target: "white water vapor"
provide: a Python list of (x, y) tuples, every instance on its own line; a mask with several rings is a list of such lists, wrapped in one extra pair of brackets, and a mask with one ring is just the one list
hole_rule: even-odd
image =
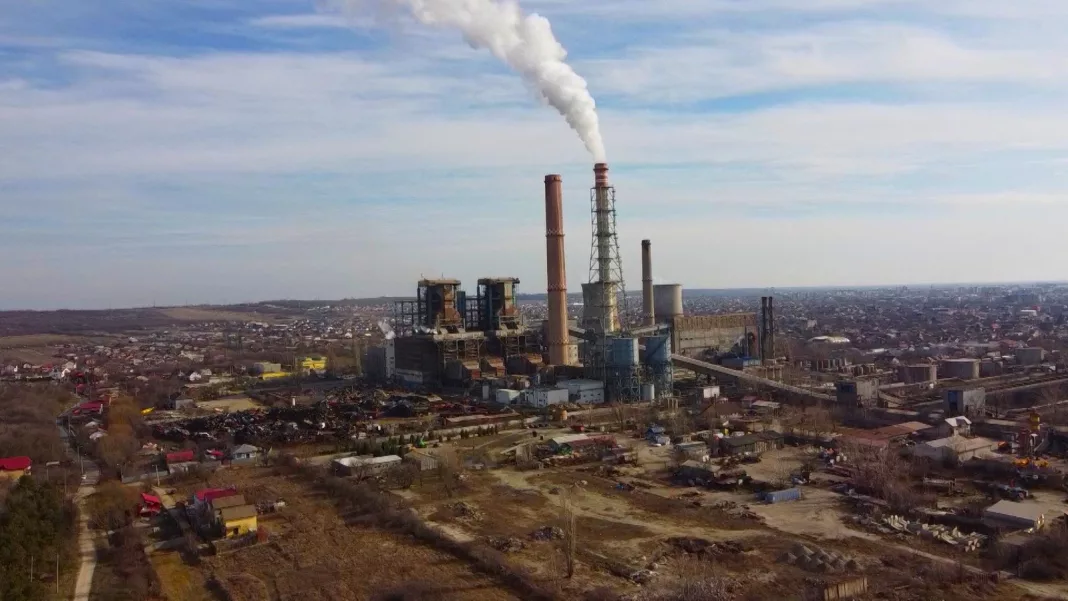
[(542, 100), (556, 109), (577, 133), (596, 162), (604, 162), (606, 158), (595, 102), (588, 89), (587, 82), (565, 62), (567, 51), (553, 35), (549, 21), (538, 14), (525, 14), (516, 0), (327, 0), (327, 6), (351, 15), (371, 5), (386, 5), (405, 9), (422, 25), (460, 30), (468, 44), (475, 48), (484, 48), (521, 75), (523, 79), (537, 91)]

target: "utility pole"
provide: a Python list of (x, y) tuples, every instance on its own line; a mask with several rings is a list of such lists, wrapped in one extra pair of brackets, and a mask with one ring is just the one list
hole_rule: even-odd
[(56, 589), (57, 595), (60, 591), (60, 569), (59, 554), (57, 550), (56, 559)]

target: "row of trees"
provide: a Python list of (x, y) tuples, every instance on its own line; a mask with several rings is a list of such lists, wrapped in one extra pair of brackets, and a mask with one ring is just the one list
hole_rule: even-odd
[(7, 601), (34, 601), (49, 598), (49, 588), (43, 580), (46, 575), (53, 580), (60, 570), (69, 570), (74, 559), (73, 546), (76, 522), (76, 511), (63, 495), (62, 488), (27, 476), (20, 479), (8, 495), (0, 514), (0, 599)]
[(0, 429), (0, 457), (29, 456), (37, 466), (52, 461), (58, 461), (64, 458), (64, 449), (54, 420), (73, 400), (69, 392), (51, 383), (0, 383)]

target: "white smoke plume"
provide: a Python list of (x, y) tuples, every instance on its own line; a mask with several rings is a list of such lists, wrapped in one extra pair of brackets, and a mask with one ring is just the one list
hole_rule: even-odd
[(326, 6), (351, 14), (369, 5), (384, 4), (405, 9), (418, 21), (424, 25), (458, 30), (472, 47), (486, 49), (521, 75), (538, 93), (542, 99), (556, 109), (577, 133), (596, 162), (604, 162), (606, 158), (595, 102), (588, 90), (586, 81), (564, 62), (568, 51), (554, 38), (549, 20), (537, 14), (525, 14), (515, 0), (326, 0)]

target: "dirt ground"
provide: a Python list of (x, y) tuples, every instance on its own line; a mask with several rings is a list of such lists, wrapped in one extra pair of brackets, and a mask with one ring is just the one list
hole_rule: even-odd
[[(657, 460), (607, 478), (597, 465), (520, 471), (502, 461), (497, 469), (467, 470), (462, 487), (450, 495), (438, 474), (425, 473), (409, 489), (393, 491), (430, 524), (439, 527), (455, 539), (493, 546), (505, 553), (509, 563), (531, 570), (535, 578), (557, 589), (561, 599), (580, 601), (588, 590), (604, 587), (621, 594), (641, 590), (636, 580), (663, 585), (711, 570), (739, 585), (739, 599), (795, 599), (820, 589), (821, 583), (866, 575), (880, 598), (894, 601), (1003, 599), (1015, 601), (1052, 588), (1037, 585), (1026, 590), (1014, 584), (993, 585), (977, 574), (955, 572), (951, 561), (935, 561), (910, 553), (908, 543), (864, 532), (842, 518), (849, 513), (833, 492), (809, 485), (802, 501), (768, 505), (757, 502), (753, 493), (708, 491), (670, 485)], [(201, 591), (212, 574), (238, 601), (273, 600), (365, 599), (408, 581), (430, 582), (435, 598), (476, 601), (520, 598), (513, 591), (459, 559), (399, 535), (376, 530), (338, 513), (334, 502), (311, 489), (306, 482), (278, 474), (270, 468), (241, 468), (216, 472), (211, 485), (236, 485), (250, 501), (285, 499), (287, 509), (260, 522), (273, 536), (271, 542), (206, 558), (197, 566), (186, 566), (172, 554), (153, 557), (169, 597), (200, 601), (201, 597), (185, 591)], [(853, 571), (818, 573), (781, 560), (800, 543), (857, 561)], [(770, 480), (798, 467), (805, 456), (789, 448), (744, 467), (757, 478)], [(565, 504), (574, 511), (578, 552), (574, 578), (565, 578), (563, 546), (551, 529), (565, 526)], [(497, 458), (531, 434), (525, 431), (462, 441), (465, 451), (484, 451)], [(670, 462), (670, 452), (648, 446), (645, 456)], [(724, 507), (724, 503), (756, 513), (754, 520)], [(633, 490), (618, 487), (620, 482), (637, 484)]]
[(197, 409), (212, 410), (218, 409), (223, 411), (234, 412), (249, 410), (261, 407), (261, 405), (249, 397), (245, 396), (237, 396), (202, 402), (197, 403)]

